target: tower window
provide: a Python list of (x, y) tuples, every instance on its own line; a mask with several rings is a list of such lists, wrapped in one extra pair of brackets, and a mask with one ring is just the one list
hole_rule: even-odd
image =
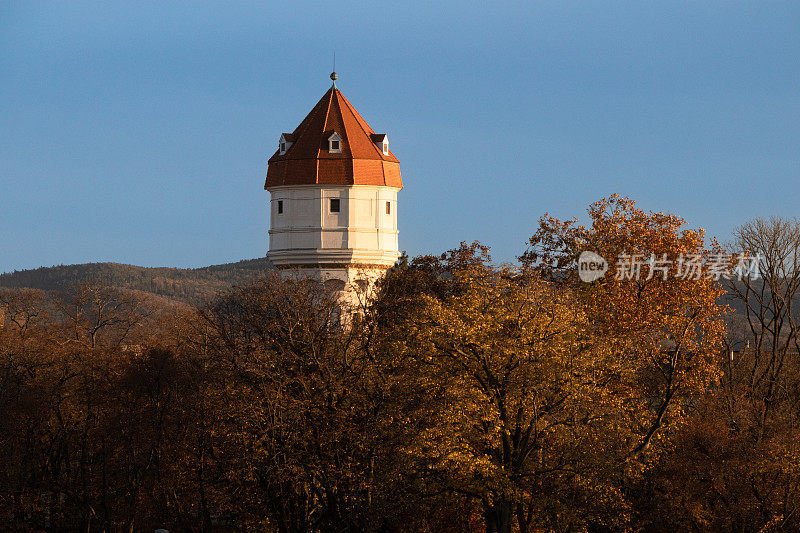
[(328, 147), (330, 153), (341, 153), (342, 149), (342, 139), (335, 131), (330, 135), (329, 135), (327, 139), (329, 144)]
[(391, 214), (391, 202), (389, 201), (386, 202), (385, 211), (387, 215)]
[(282, 200), (278, 200), (277, 205), (277, 210), (278, 214), (282, 214), (283, 212), (283, 202)]
[(336, 198), (331, 198), (330, 201), (330, 212), (333, 213), (339, 213), (340, 211), (340, 199)]
[(279, 155), (284, 155), (292, 145), (294, 139), (294, 135), (290, 133), (283, 133), (279, 139)]
[(389, 155), (388, 134), (376, 134), (374, 133), (370, 135), (372, 141), (375, 145), (378, 150), (384, 155)]

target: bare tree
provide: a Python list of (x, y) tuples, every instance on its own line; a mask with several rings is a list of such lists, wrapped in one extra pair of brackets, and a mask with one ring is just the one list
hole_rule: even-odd
[(800, 325), (797, 299), (800, 288), (800, 220), (772, 217), (768, 219), (758, 218), (736, 228), (734, 245), (738, 252), (747, 254), (758, 262), (759, 277), (745, 277), (730, 284), (730, 289), (746, 317), (752, 349), (741, 363), (747, 367), (737, 369), (744, 374), (751, 397), (759, 401), (760, 434), (764, 429), (766, 419), (788, 391), (785, 381), (788, 363), (798, 363), (789, 359), (796, 358), (800, 348), (798, 341), (798, 329)]
[(117, 288), (97, 283), (84, 283), (79, 285), (65, 298), (58, 302), (58, 306), (66, 321), (74, 331), (74, 340), (94, 348), (100, 345), (108, 347), (117, 347), (126, 341), (133, 329), (142, 323), (151, 312), (140, 298), (136, 297), (132, 291)]

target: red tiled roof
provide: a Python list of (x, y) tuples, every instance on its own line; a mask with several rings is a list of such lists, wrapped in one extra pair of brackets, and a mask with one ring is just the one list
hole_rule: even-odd
[[(385, 156), (373, 140), (374, 132), (350, 103), (337, 88), (331, 87), (291, 135), (295, 140), (283, 156), (278, 149), (269, 160), (265, 188), (286, 185), (311, 185), (318, 184), (341, 185), (382, 185), (403, 188), (398, 161), (391, 153)], [(328, 148), (328, 138), (334, 130), (342, 138), (341, 153), (329, 153)]]

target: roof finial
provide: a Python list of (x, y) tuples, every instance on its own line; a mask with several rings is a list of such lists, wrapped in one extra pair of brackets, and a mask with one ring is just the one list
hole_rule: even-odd
[(333, 53), (333, 70), (331, 74), (330, 73), (330, 78), (333, 82), (332, 88), (336, 88), (336, 79), (338, 79), (338, 75), (335, 71), (335, 50)]

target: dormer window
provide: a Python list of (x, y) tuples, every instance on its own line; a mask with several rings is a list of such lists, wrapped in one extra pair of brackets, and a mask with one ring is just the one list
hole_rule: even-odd
[(331, 153), (342, 153), (342, 140), (340, 136), (335, 132), (328, 137), (328, 141), (329, 145), (328, 151)]
[(294, 135), (289, 133), (283, 133), (279, 140), (279, 155), (284, 155), (292, 145), (294, 140)]
[(387, 134), (371, 134), (371, 138), (373, 142), (383, 155), (389, 155), (388, 136)]

